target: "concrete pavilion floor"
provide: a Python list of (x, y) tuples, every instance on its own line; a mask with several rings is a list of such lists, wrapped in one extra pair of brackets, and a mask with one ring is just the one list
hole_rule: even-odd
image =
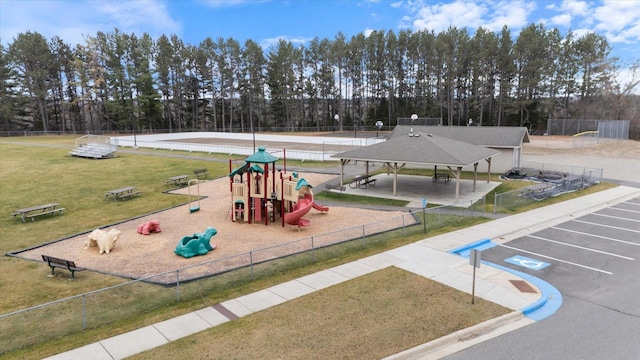
[[(501, 184), (497, 182), (486, 182), (486, 173), (483, 180), (480, 176), (476, 182), (475, 193), (473, 190), (473, 180), (460, 180), (460, 189), (458, 201), (455, 200), (456, 186), (455, 178), (448, 182), (434, 182), (431, 177), (427, 176), (403, 175), (398, 175), (396, 196), (393, 196), (393, 174), (388, 175), (385, 173), (372, 176), (372, 179), (376, 179), (375, 185), (359, 188), (354, 183), (350, 184), (345, 183), (345, 191), (342, 193), (354, 195), (404, 200), (411, 202), (406, 207), (421, 208), (423, 198), (430, 204), (446, 205), (467, 208)], [(333, 185), (339, 183), (339, 176), (335, 181), (331, 182)]]

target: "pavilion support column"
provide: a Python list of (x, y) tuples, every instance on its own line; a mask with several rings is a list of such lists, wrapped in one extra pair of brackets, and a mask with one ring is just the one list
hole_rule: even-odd
[(478, 163), (474, 163), (474, 171), (473, 188), (472, 192), (476, 192), (476, 188), (477, 176)]
[(393, 196), (396, 196), (397, 194), (397, 187), (398, 169), (398, 163), (394, 163), (393, 166), (394, 179), (393, 180)]
[(344, 159), (340, 159), (341, 166), (340, 169), (340, 185), (341, 187), (344, 186), (344, 168), (346, 164), (347, 164), (349, 160)]
[(455, 201), (457, 204), (459, 200), (460, 184), (461, 173), (462, 167), (457, 167), (456, 176), (456, 188)]
[(487, 181), (487, 183), (490, 183), (491, 175), (491, 165), (492, 159), (490, 158), (486, 159), (486, 160), (488, 164)]

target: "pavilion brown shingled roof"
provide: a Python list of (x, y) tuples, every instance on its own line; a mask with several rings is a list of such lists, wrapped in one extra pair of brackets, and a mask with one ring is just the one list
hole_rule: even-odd
[[(344, 152), (331, 156), (335, 158), (377, 162), (393, 162), (452, 166), (460, 166), (465, 167), (499, 154), (499, 151), (436, 135), (416, 131), (416, 126), (411, 134), (411, 127), (398, 126), (390, 138), (384, 142)], [(407, 132), (402, 133), (406, 128)]]

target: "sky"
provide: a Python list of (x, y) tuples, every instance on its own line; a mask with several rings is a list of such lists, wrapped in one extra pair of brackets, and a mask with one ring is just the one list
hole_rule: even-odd
[(359, 33), (367, 34), (374, 30), (392, 30), (397, 33), (401, 30), (432, 30), (438, 33), (452, 26), (467, 28), (471, 35), (480, 26), (499, 33), (503, 25), (507, 25), (515, 37), (526, 25), (542, 23), (548, 28), (557, 28), (564, 34), (571, 29), (576, 35), (592, 32), (605, 36), (613, 48), (612, 55), (620, 58), (623, 65), (640, 61), (640, 0), (388, 0), (0, 0), (0, 42), (6, 46), (21, 32), (37, 32), (49, 39), (56, 35), (72, 45), (84, 42), (84, 35), (95, 35), (98, 31), (111, 32), (116, 28), (126, 33), (149, 33), (154, 39), (162, 35), (177, 35), (186, 43), (196, 45), (206, 38), (234, 38), (242, 44), (248, 39), (254, 40), (266, 50), (280, 39), (285, 39), (297, 44), (306, 44), (315, 37), (333, 39), (341, 31), (347, 39)]

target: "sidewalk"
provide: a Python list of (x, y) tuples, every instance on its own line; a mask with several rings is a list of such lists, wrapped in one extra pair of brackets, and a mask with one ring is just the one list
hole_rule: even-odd
[[(108, 360), (124, 358), (168, 343), (181, 338), (313, 292), (389, 266), (395, 266), (448, 285), (459, 290), (470, 293), (472, 281), (472, 269), (468, 260), (448, 252), (486, 238), (499, 244), (601, 209), (640, 195), (640, 189), (621, 186), (561, 203), (498, 219), (482, 224), (426, 239), (379, 254), (332, 268), (196, 311), (75, 349), (47, 358), (59, 360), (82, 359)], [(484, 265), (476, 271), (476, 296), (515, 310), (509, 314), (455, 333), (392, 356), (386, 359), (436, 359), (534, 322), (538, 319), (551, 315), (560, 304), (549, 299), (547, 293), (533, 277), (525, 279), (515, 274)], [(520, 292), (509, 280), (524, 281), (538, 289), (537, 293)]]

